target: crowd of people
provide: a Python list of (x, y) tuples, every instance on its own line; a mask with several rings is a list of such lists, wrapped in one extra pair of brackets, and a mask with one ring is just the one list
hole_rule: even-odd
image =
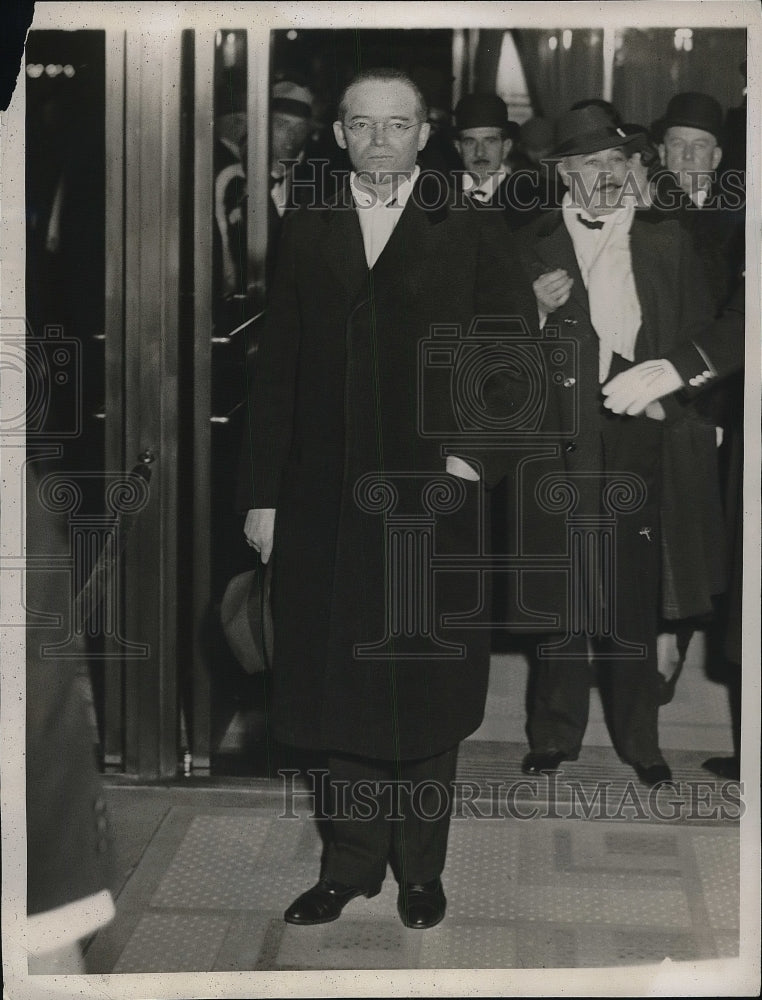
[[(518, 127), (497, 94), (466, 94), (455, 107), (453, 129), (428, 121), (425, 99), (413, 80), (397, 69), (360, 72), (341, 94), (332, 133), (349, 166), (330, 192), (294, 182), (306, 166), (304, 146), (272, 160), (273, 205), (279, 219), (265, 325), (258, 346), (238, 495), (247, 543), (273, 568), (274, 657), (271, 722), (277, 740), (326, 754), (334, 799), (327, 804), (332, 828), (318, 882), (287, 907), (285, 921), (303, 926), (335, 920), (350, 900), (378, 892), (389, 862), (399, 884), (398, 911), (405, 926), (426, 929), (443, 920), (447, 903), (442, 882), (458, 746), (482, 721), (487, 690), (491, 624), (531, 637), (525, 774), (543, 775), (578, 757), (586, 727), (591, 683), (597, 671), (615, 749), (647, 788), (674, 780), (659, 743), (658, 714), (663, 695), (656, 640), (665, 623), (738, 622), (740, 551), (738, 494), (740, 414), (731, 410), (721, 389), (743, 366), (743, 173), (720, 173), (725, 126), (721, 106), (706, 93), (677, 93), (651, 128), (622, 121), (615, 108), (598, 98), (578, 103), (552, 124), (536, 118)], [(461, 380), (479, 337), (485, 317), (499, 363)], [(278, 114), (305, 123), (310, 92), (303, 87), (278, 101)], [(441, 571), (411, 541), (422, 512)], [(420, 349), (444, 325), (449, 337), (436, 343), (426, 370)], [(706, 763), (725, 776), (739, 773), (736, 756)], [(382, 802), (393, 786), (399, 811), (390, 819)], [(729, 547), (716, 527), (724, 518), (735, 533)], [(493, 559), (493, 583), (473, 557)], [(737, 663), (736, 637), (728, 633), (727, 657)], [(494, 490), (491, 533), (485, 490)]]

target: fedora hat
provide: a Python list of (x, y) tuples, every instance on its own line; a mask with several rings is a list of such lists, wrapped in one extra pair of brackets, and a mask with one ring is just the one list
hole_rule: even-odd
[(556, 142), (551, 154), (553, 158), (590, 153), (621, 146), (630, 149), (641, 139), (641, 133), (629, 133), (614, 124), (610, 115), (602, 108), (596, 105), (588, 105), (581, 108), (569, 110), (558, 118), (556, 125)]
[(722, 108), (718, 101), (709, 95), (698, 92), (685, 92), (674, 96), (669, 101), (665, 115), (658, 123), (661, 138), (668, 127), (677, 126), (690, 127), (708, 132), (713, 135), (718, 142), (722, 140), (723, 126), (723, 113)]
[(245, 671), (250, 674), (260, 673), (271, 667), (273, 646), (273, 624), (270, 606), (271, 562), (264, 566), (239, 574), (230, 580), (223, 596), (220, 612), (223, 631), (231, 651)]
[(507, 137), (514, 141), (518, 139), (520, 125), (508, 118), (507, 106), (503, 100), (495, 94), (467, 94), (459, 101), (454, 112), (456, 133), (469, 129), (483, 127), (499, 128), (505, 131)]
[(272, 91), (271, 111), (280, 111), (307, 120), (312, 119), (313, 109), (313, 94), (307, 87), (289, 80), (283, 80), (274, 84)]

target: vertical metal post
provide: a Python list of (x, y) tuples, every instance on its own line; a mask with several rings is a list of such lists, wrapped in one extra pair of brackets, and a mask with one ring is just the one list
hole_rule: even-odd
[[(124, 393), (125, 339), (124, 316), (124, 223), (125, 115), (125, 59), (126, 37), (124, 31), (107, 30), (105, 34), (105, 341), (104, 371), (105, 417), (104, 467), (107, 471), (125, 469), (124, 430), (125, 406)], [(107, 768), (121, 770), (124, 764), (123, 685), (125, 668), (123, 662), (112, 660), (106, 664), (104, 676), (104, 762)], [(124, 621), (124, 606), (119, 609), (120, 619)]]
[(125, 770), (143, 777), (171, 777), (177, 772), (177, 496), (179, 223), (180, 32), (128, 34), (126, 49), (127, 99), (125, 121), (126, 153), (125, 192), (126, 219), (125, 302), (126, 357), (125, 362), (125, 443), (128, 462), (143, 454), (155, 459), (150, 499), (126, 556), (126, 635), (150, 646), (147, 661), (130, 664), (125, 680)]
[(247, 227), (248, 269), (248, 289), (254, 300), (254, 308), (262, 309), (265, 286), (265, 263), (268, 233), (269, 169), (269, 111), (270, 33), (268, 29), (251, 29), (247, 33), (248, 122), (247, 173), (248, 208)]
[(194, 48), (194, 180), (193, 203), (194, 231), (193, 264), (194, 317), (193, 480), (193, 606), (192, 719), (188, 720), (194, 770), (208, 770), (210, 765), (211, 721), (211, 690), (209, 669), (200, 639), (211, 596), (211, 537), (214, 527), (211, 523), (211, 446), (212, 312), (214, 80), (215, 36), (213, 30), (196, 29)]

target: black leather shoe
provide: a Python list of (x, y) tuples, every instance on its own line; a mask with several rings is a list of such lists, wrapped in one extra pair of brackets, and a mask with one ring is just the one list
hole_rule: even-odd
[(666, 763), (658, 763), (651, 765), (643, 765), (636, 762), (633, 766), (640, 780), (646, 785), (652, 787), (664, 782), (672, 782), (673, 780), (671, 769)]
[(523, 759), (521, 767), (523, 773), (530, 775), (536, 775), (545, 772), (549, 772), (556, 771), (565, 760), (576, 760), (578, 756), (568, 752), (554, 750), (552, 751), (537, 751), (529, 752)]
[(426, 929), (434, 926), (441, 922), (445, 915), (446, 905), (446, 899), (441, 881), (438, 877), (433, 880), (424, 884), (406, 883), (400, 885), (397, 904), (398, 911), (403, 924), (407, 927), (417, 929)]
[(701, 767), (706, 770), (722, 778), (740, 780), (740, 763), (738, 758), (734, 756), (730, 757), (722, 757), (718, 756), (709, 758), (702, 763)]
[(368, 890), (347, 885), (322, 877), (315, 886), (298, 897), (285, 911), (284, 920), (289, 923), (300, 925), (314, 925), (334, 921), (339, 917), (345, 905), (359, 896), (373, 897), (380, 892), (380, 885)]

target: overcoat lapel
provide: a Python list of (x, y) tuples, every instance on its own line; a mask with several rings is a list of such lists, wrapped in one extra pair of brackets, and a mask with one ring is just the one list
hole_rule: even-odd
[(367, 290), (367, 280), (368, 272), (359, 220), (349, 190), (340, 192), (335, 203), (325, 213), (326, 232), (321, 249), (321, 257), (326, 261), (331, 272), (346, 289), (351, 300), (361, 292)]
[(636, 216), (630, 232), (631, 264), (642, 315), (639, 337), (638, 354), (644, 357), (657, 357), (663, 348), (656, 342), (657, 338), (656, 333), (661, 327), (659, 314), (660, 262), (665, 246), (671, 246), (659, 230), (659, 226), (642, 222)]

